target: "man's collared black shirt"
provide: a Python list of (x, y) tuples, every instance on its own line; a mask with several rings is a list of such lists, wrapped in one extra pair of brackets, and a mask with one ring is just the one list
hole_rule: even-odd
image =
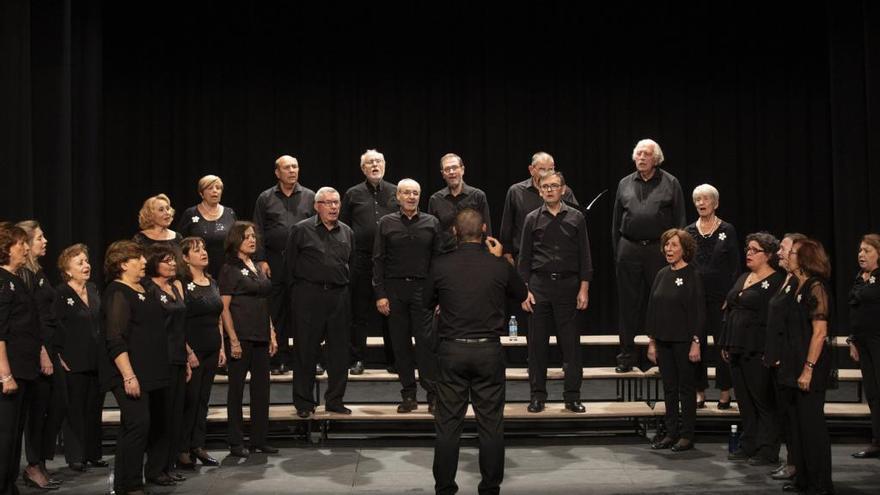
[[(543, 205), (544, 201), (538, 190), (534, 185), (531, 178), (514, 184), (509, 188), (505, 201), (499, 238), (505, 252), (517, 256), (521, 249), (520, 244), (525, 217), (531, 212)], [(566, 186), (566, 191), (561, 200), (574, 206), (579, 204), (572, 190)]]
[(315, 192), (297, 183), (291, 195), (287, 197), (277, 184), (261, 193), (257, 198), (254, 210), (254, 222), (257, 228), (258, 248), (254, 259), (261, 261), (266, 259), (265, 250), (270, 250), (280, 255), (284, 248), (291, 228), (298, 222), (314, 214), (314, 208)]
[(410, 219), (402, 211), (383, 216), (379, 222), (373, 250), (373, 283), (376, 300), (387, 297), (385, 286), (385, 279), (426, 278), (429, 268), (432, 254), (439, 250), (438, 219), (430, 214), (418, 212)]
[(398, 210), (399, 206), (396, 197), (396, 185), (383, 180), (375, 186), (366, 181), (360, 183), (347, 190), (342, 199), (339, 220), (351, 227), (354, 232), (356, 249), (360, 254), (371, 255), (374, 244), (374, 238), (380, 218)]
[(517, 261), (520, 276), (527, 282), (532, 273), (561, 273), (578, 275), (580, 281), (591, 281), (593, 271), (586, 222), (583, 213), (563, 203), (560, 210), (555, 216), (544, 205), (528, 214), (525, 219), (519, 256)]
[(505, 260), (489, 253), (480, 243), (463, 243), (454, 251), (434, 258), (425, 286), (424, 299), (427, 308), (433, 308), (439, 301), (440, 311), (437, 336), (442, 339), (470, 339), (493, 338), (504, 332), (506, 313), (506, 297), (521, 303), (527, 296), (527, 288), (513, 267)]
[(621, 236), (634, 241), (651, 241), (659, 239), (663, 232), (671, 228), (682, 228), (685, 224), (685, 205), (681, 187), (676, 177), (657, 167), (652, 178), (646, 181), (642, 179), (638, 171), (628, 175), (619, 182), (614, 205), (612, 224), (612, 240), (615, 253)]
[(285, 267), (284, 272), (287, 285), (291, 285), (297, 281), (306, 281), (317, 284), (326, 284), (340, 286), (350, 284), (350, 267), (354, 257), (355, 241), (352, 229), (340, 220), (330, 231), (316, 214), (296, 224), (292, 230), (284, 254)]
[(427, 212), (438, 218), (440, 224), (441, 248), (443, 252), (454, 250), (457, 244), (457, 240), (452, 232), (452, 228), (456, 215), (465, 208), (470, 208), (480, 212), (487, 227), (486, 235), (492, 235), (490, 211), (485, 193), (481, 190), (463, 183), (461, 192), (454, 197), (447, 186), (436, 192), (429, 199)]

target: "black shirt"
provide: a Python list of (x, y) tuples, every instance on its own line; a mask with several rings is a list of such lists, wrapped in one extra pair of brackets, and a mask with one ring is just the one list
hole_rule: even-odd
[(270, 324), (269, 299), (272, 289), (272, 283), (259, 269), (255, 272), (248, 268), (240, 258), (229, 260), (222, 267), (218, 284), (221, 296), (232, 296), (230, 304), (230, 311), (237, 338), (242, 341), (269, 342), (270, 338)]
[(147, 292), (160, 301), (162, 307), (167, 337), (169, 364), (174, 365), (185, 365), (187, 359), (185, 329), (187, 308), (182, 294), (180, 294), (176, 286), (172, 283), (171, 287), (174, 295), (169, 294), (163, 290), (149, 278), (145, 278), (142, 283)]
[(432, 254), (439, 251), (439, 220), (430, 214), (417, 212), (411, 219), (401, 212), (384, 215), (379, 221), (373, 254), (373, 284), (376, 300), (387, 297), (385, 290), (385, 280), (411, 278), (422, 279), (426, 278), (429, 268)]
[(785, 274), (781, 272), (775, 272), (761, 280), (757, 281), (747, 288), (743, 289), (746, 280), (751, 272), (741, 275), (729, 292), (726, 299), (725, 321), (718, 344), (734, 353), (765, 353), (766, 343), (768, 306), (771, 298), (779, 289), (785, 280)]
[[(538, 190), (534, 185), (531, 178), (514, 184), (509, 188), (506, 196), (501, 225), (499, 239), (503, 246), (504, 252), (517, 256), (520, 251), (520, 245), (525, 217), (532, 211), (543, 205), (544, 201)], [(562, 198), (564, 202), (573, 205), (579, 205), (572, 190), (566, 186), (566, 191)]]
[[(797, 290), (794, 301), (786, 318), (783, 330), (780, 358), (781, 362), (777, 376), (780, 384), (794, 388), (798, 387), (797, 381), (804, 368), (812, 338), (814, 321), (829, 321), (828, 338), (832, 334), (830, 326), (830, 301), (827, 288), (820, 279), (810, 278)], [(810, 390), (825, 390), (829, 382), (831, 370), (830, 347), (827, 340), (813, 369)]]
[(673, 342), (689, 342), (696, 335), (702, 342), (705, 338), (705, 300), (702, 281), (693, 265), (689, 264), (683, 268), (674, 271), (669, 264), (661, 269), (655, 277), (651, 291), (646, 314), (646, 333), (658, 341)]
[(121, 375), (114, 361), (121, 353), (128, 353), (129, 359), (142, 391), (151, 391), (167, 386), (169, 378), (168, 340), (163, 311), (161, 302), (150, 292), (142, 293), (119, 281), (111, 281), (105, 289), (102, 302), (104, 314), (104, 327), (106, 346), (106, 359), (99, 358), (99, 372), (102, 384), (105, 390), (123, 386)]
[(866, 282), (862, 277), (862, 272), (858, 273), (855, 279), (849, 295), (851, 335), (856, 336), (880, 335), (880, 268), (872, 272)]
[(768, 302), (767, 317), (767, 331), (765, 343), (765, 363), (769, 366), (775, 366), (780, 359), (780, 355), (783, 344), (782, 340), (785, 330), (786, 321), (790, 314), (794, 314), (798, 281), (796, 277), (789, 276), (788, 280), (784, 281)]
[(735, 229), (730, 223), (724, 221), (708, 236), (700, 235), (695, 222), (684, 228), (696, 240), (697, 250), (691, 264), (695, 265), (703, 281), (707, 303), (721, 303), (740, 273), (740, 245)]
[(30, 290), (36, 306), (40, 329), (40, 336), (42, 344), (50, 354), (56, 346), (54, 334), (57, 327), (57, 321), (53, 311), (55, 296), (55, 289), (49, 282), (45, 275), (44, 271), (41, 269), (35, 273), (26, 268), (22, 268), (19, 272), (20, 277)]
[(528, 296), (527, 288), (513, 267), (506, 260), (494, 256), (477, 243), (461, 243), (457, 250), (434, 258), (424, 290), (424, 300), (426, 308), (433, 308), (439, 301), (440, 311), (438, 326), (438, 337), (444, 339), (466, 338), (470, 339), (493, 338), (504, 332), (506, 313), (506, 297), (520, 303)]
[(39, 376), (40, 365), (39, 361), (41, 344), (39, 319), (33, 295), (20, 277), (0, 267), (0, 341), (5, 342), (7, 357), (12, 375), (17, 379), (33, 380)]
[(256, 200), (254, 211), (254, 222), (258, 239), (258, 247), (254, 260), (262, 261), (266, 260), (266, 250), (272, 251), (279, 257), (283, 252), (290, 230), (296, 223), (314, 214), (314, 208), (315, 192), (297, 183), (291, 195), (286, 197), (277, 184), (261, 193)]
[(397, 186), (382, 179), (375, 187), (366, 180), (348, 189), (342, 199), (339, 220), (349, 226), (353, 230), (358, 253), (359, 264), (368, 269), (373, 250), (374, 239), (379, 221), (383, 216), (397, 211), (399, 207), (396, 197)]
[(180, 242), (184, 239), (180, 232), (175, 232), (175, 236), (173, 239), (165, 240), (155, 240), (148, 237), (142, 232), (137, 232), (132, 238), (132, 240), (144, 248), (148, 248), (155, 244), (164, 244), (174, 249), (179, 252), (180, 250)]
[(186, 315), (186, 341), (194, 351), (203, 353), (216, 352), (220, 350), (221, 338), (219, 332), (219, 320), (223, 305), (218, 285), (213, 279), (209, 279), (209, 284), (205, 286), (199, 285), (192, 281), (187, 281), (184, 286), (184, 296), (187, 310)]
[(81, 372), (96, 371), (99, 345), (102, 344), (102, 319), (100, 295), (95, 285), (88, 281), (86, 288), (88, 299), (88, 305), (83, 301), (73, 288), (66, 283), (58, 284), (54, 304), (54, 310), (58, 324), (55, 341), (59, 352), (72, 372)]
[(297, 281), (306, 281), (318, 284), (347, 285), (350, 280), (350, 268), (353, 262), (355, 247), (354, 234), (349, 226), (340, 221), (330, 231), (322, 222), (319, 216), (315, 215), (296, 224), (291, 232), (285, 252), (284, 277), (278, 282), (288, 287)]
[(229, 230), (238, 218), (232, 208), (222, 206), (221, 216), (215, 220), (208, 220), (202, 215), (196, 205), (184, 211), (176, 227), (177, 231), (184, 237), (199, 237), (204, 240), (209, 262), (208, 271), (212, 277), (217, 277), (225, 257), (224, 243)]
[(563, 203), (559, 212), (554, 216), (545, 205), (528, 214), (525, 219), (519, 256), (517, 261), (519, 273), (524, 281), (528, 281), (532, 273), (560, 273), (577, 275), (580, 281), (591, 281), (593, 272), (585, 216), (578, 210)]
[(470, 208), (480, 212), (486, 225), (486, 235), (492, 235), (490, 211), (485, 193), (481, 190), (463, 183), (461, 192), (454, 197), (447, 186), (436, 192), (429, 199), (427, 211), (439, 219), (440, 225), (440, 243), (442, 252), (448, 252), (457, 248), (457, 239), (452, 232), (452, 228), (456, 215), (465, 208)]
[(651, 241), (659, 239), (663, 232), (671, 228), (681, 227), (685, 226), (685, 206), (681, 186), (675, 177), (662, 169), (656, 168), (653, 177), (647, 181), (643, 180), (638, 171), (628, 175), (619, 182), (613, 209), (612, 226), (612, 241), (615, 253), (621, 236), (634, 241)]

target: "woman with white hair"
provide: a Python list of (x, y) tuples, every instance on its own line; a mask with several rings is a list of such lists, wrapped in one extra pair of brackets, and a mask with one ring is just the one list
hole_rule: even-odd
[[(719, 204), (719, 192), (713, 185), (703, 184), (693, 189), (692, 198), (699, 217), (684, 229), (696, 240), (697, 248), (693, 263), (702, 279), (705, 291), (706, 309), (706, 335), (712, 335), (716, 342), (720, 335), (722, 323), (722, 310), (727, 292), (736, 281), (741, 270), (740, 266), (739, 243), (734, 226), (715, 215)], [(730, 405), (730, 392), (732, 381), (729, 365), (720, 358), (717, 344), (712, 353), (716, 366), (716, 388), (720, 390), (718, 409), (728, 409)], [(697, 408), (705, 407), (705, 391), (708, 387), (708, 379), (706, 358), (697, 365)], [(707, 347), (704, 339), (700, 353), (706, 357)]]
[(203, 241), (208, 255), (209, 265), (206, 271), (216, 280), (218, 276), (224, 260), (224, 243), (229, 229), (237, 219), (236, 214), (232, 208), (220, 204), (224, 187), (223, 181), (217, 175), (207, 175), (198, 180), (198, 194), (203, 199), (200, 203), (185, 210), (178, 220), (177, 231), (184, 237), (200, 237)]

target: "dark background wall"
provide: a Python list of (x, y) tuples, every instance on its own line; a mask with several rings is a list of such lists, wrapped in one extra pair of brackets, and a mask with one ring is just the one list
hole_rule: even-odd
[(646, 136), (658, 140), (667, 156), (666, 169), (679, 178), (687, 195), (697, 185), (709, 181), (721, 190), (720, 216), (734, 224), (740, 233), (802, 231), (823, 241), (833, 256), (838, 304), (845, 304), (859, 236), (878, 229), (880, 208), (872, 193), (880, 172), (880, 8), (875, 2), (846, 0), (815, 4), (752, 2), (680, 2), (528, 3), (521, 7), (468, 2), (344, 4), (266, 1), (224, 7), (198, 2), (152, 3), (134, 7), (129, 2), (8, 0), (0, 3), (0, 219), (41, 219), (52, 244), (46, 266), (63, 245), (86, 241), (97, 259), (108, 242), (137, 231), (136, 213), (145, 196), (166, 191), (179, 210), (196, 202), (195, 180), (206, 173), (218, 173), (227, 184), (223, 202), (249, 218), (257, 193), (273, 184), (273, 159), (286, 152), (300, 158), (302, 183), (314, 189), (327, 184), (343, 190), (361, 179), (357, 160), (363, 149), (376, 147), (387, 155), (387, 179), (416, 178), (427, 195), (441, 186), (438, 158), (450, 150), (463, 156), (467, 166), (466, 181), (487, 191), (497, 226), (507, 186), (525, 178), (531, 153), (549, 151), (583, 204), (607, 188), (588, 216), (596, 273), (589, 314), (591, 332), (614, 331), (617, 315), (610, 240), (610, 207), (618, 180), (632, 169), (630, 154), (635, 141)]

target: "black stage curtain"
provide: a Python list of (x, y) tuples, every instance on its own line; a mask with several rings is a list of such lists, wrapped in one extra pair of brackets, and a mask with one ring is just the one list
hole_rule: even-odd
[(667, 169), (681, 180), (687, 198), (694, 186), (708, 181), (721, 190), (720, 217), (732, 222), (740, 233), (801, 231), (823, 240), (833, 257), (838, 306), (844, 309), (860, 234), (879, 230), (880, 208), (871, 191), (880, 173), (880, 6), (868, 1), (828, 1), (823, 4), (682, 2), (529, 3), (517, 9), (472, 2), (329, 4), (271, 1), (232, 4), (188, 2), (139, 4), (125, 2), (8, 0), (0, 3), (0, 159), (5, 178), (0, 185), (1, 219), (39, 218), (55, 249), (76, 241), (88, 242), (97, 262), (106, 244), (137, 231), (136, 213), (145, 196), (167, 192), (179, 211), (197, 202), (196, 179), (207, 173), (218, 173), (227, 184), (223, 202), (249, 218), (258, 192), (273, 184), (273, 160), (285, 152), (300, 158), (302, 183), (312, 188), (330, 184), (343, 191), (361, 179), (357, 157), (368, 147), (385, 152), (389, 181), (411, 176), (422, 184), (424, 199), (441, 185), (438, 158), (450, 150), (465, 158), (467, 182), (487, 191), (497, 226), (507, 186), (525, 178), (531, 153), (548, 150), (584, 204), (607, 189), (588, 217), (596, 271), (588, 320), (591, 333), (613, 332), (618, 318), (609, 236), (610, 208), (618, 180), (633, 169), (629, 154), (638, 138), (653, 137), (664, 147)]

